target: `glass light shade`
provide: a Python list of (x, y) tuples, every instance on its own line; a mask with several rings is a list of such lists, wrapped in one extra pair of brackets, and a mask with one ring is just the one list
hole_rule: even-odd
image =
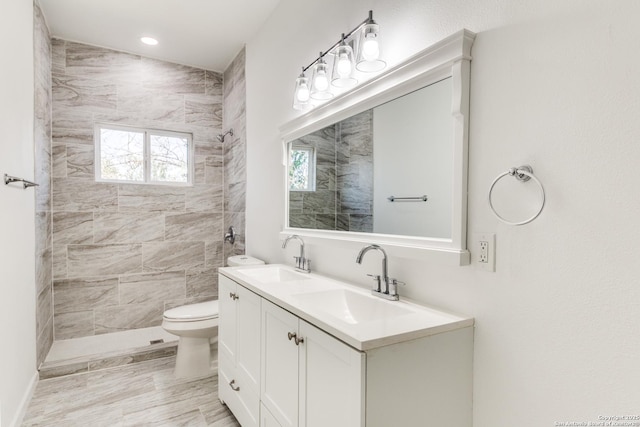
[(297, 110), (303, 110), (308, 108), (311, 106), (310, 101), (310, 91), (308, 78), (302, 72), (296, 80), (294, 93), (293, 108)]
[(332, 85), (336, 87), (342, 88), (354, 86), (357, 82), (357, 80), (353, 75), (355, 68), (354, 54), (351, 46), (347, 45), (343, 39), (339, 46), (336, 49), (334, 53), (334, 60), (332, 76)]
[(313, 71), (311, 85), (310, 98), (317, 100), (326, 100), (330, 99), (334, 96), (330, 91), (330, 79), (328, 67), (325, 61), (320, 57), (314, 66)]
[(358, 57), (356, 67), (360, 72), (373, 72), (383, 70), (386, 66), (386, 62), (380, 59), (379, 34), (379, 26), (373, 22), (365, 24), (361, 31), (358, 46)]

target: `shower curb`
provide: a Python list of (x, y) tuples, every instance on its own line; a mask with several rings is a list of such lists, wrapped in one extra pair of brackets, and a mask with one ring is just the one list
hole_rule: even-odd
[(86, 356), (52, 362), (43, 362), (39, 369), (39, 376), (40, 380), (105, 369), (156, 359), (175, 356), (177, 352), (177, 341), (172, 342), (153, 344), (142, 347), (100, 354)]

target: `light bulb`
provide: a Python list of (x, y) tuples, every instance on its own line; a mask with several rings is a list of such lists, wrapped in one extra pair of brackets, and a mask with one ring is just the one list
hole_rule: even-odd
[(327, 77), (325, 72), (323, 70), (319, 70), (315, 78), (315, 80), (314, 84), (318, 91), (324, 91), (328, 89), (329, 85), (329, 81)]
[(343, 78), (348, 77), (351, 73), (352, 69), (352, 65), (346, 52), (342, 52), (339, 56), (338, 60), (337, 69), (338, 74)]
[(298, 89), (296, 93), (296, 97), (298, 101), (302, 102), (306, 102), (309, 100), (310, 96), (310, 92), (308, 86), (305, 84), (301, 84)]
[(370, 61), (377, 59), (379, 55), (379, 47), (378, 42), (374, 33), (371, 33), (366, 36), (365, 41), (363, 45), (362, 51), (362, 55), (365, 60)]

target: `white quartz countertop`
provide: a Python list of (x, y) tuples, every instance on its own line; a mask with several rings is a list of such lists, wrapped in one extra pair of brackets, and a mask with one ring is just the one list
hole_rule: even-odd
[(367, 289), (312, 273), (308, 274), (296, 272), (292, 267), (279, 264), (269, 264), (258, 266), (225, 267), (219, 269), (219, 273), (239, 283), (248, 289), (313, 325), (357, 349), (363, 351), (463, 328), (473, 326), (475, 319), (447, 312), (410, 301), (400, 296), (400, 301), (388, 301), (372, 295)]

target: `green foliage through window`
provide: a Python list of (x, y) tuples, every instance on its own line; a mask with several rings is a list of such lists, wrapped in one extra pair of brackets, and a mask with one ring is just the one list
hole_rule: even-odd
[(289, 185), (291, 191), (315, 191), (315, 150), (311, 147), (303, 147), (293, 146), (290, 151)]
[(187, 184), (191, 182), (191, 169), (190, 165), (192, 153), (191, 135), (173, 132), (100, 125), (96, 129), (96, 148), (99, 158), (100, 169), (96, 171), (96, 179), (101, 180), (146, 183), (172, 183)]

